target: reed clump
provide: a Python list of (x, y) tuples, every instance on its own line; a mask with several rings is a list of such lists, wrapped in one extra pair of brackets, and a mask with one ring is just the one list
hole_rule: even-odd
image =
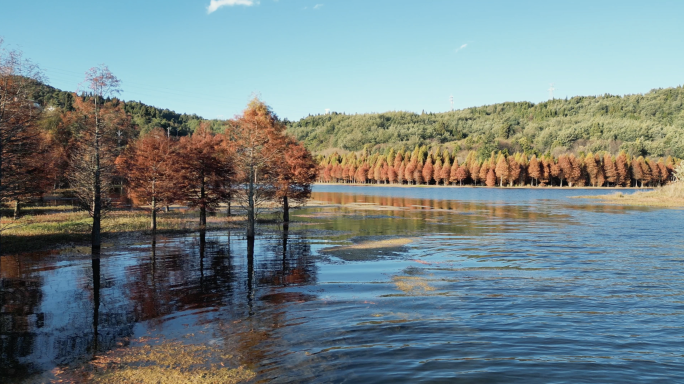
[(610, 203), (641, 206), (676, 207), (684, 207), (684, 182), (677, 182), (665, 186), (656, 188), (650, 191), (638, 192), (631, 194), (618, 193), (614, 194), (593, 196), (580, 196), (584, 198), (589, 198), (600, 199)]

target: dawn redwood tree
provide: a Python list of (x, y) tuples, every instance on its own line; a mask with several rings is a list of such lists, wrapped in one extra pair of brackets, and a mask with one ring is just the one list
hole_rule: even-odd
[(417, 155), (415, 158), (413, 155), (405, 168), (404, 178), (407, 182), (410, 185), (413, 180), (414, 182), (414, 173), (416, 169), (417, 165)]
[(109, 200), (107, 196), (115, 171), (116, 145), (115, 136), (116, 124), (126, 124), (125, 112), (120, 108), (102, 105), (105, 99), (120, 92), (120, 80), (111, 73), (106, 65), (101, 65), (87, 70), (83, 84), (89, 92), (91, 96), (77, 107), (80, 129), (70, 161), (70, 169), (68, 177), (70, 186), (79, 200), (82, 206), (92, 218), (91, 244), (93, 253), (98, 253), (101, 246), (101, 222), (102, 216), (110, 207)]
[(474, 185), (477, 185), (480, 180), (481, 180), (479, 175), (480, 173), (480, 164), (478, 160), (477, 159), (473, 159), (472, 163), (469, 169), (469, 173), (470, 177), (473, 181)]
[(394, 184), (397, 183), (397, 172), (393, 165), (389, 165), (388, 163), (387, 172), (387, 177), (390, 184)]
[(449, 173), (449, 182), (452, 184), (458, 181), (458, 170), (460, 167), (457, 159), (455, 157)]
[(570, 158), (572, 166), (572, 179), (573, 185), (578, 186), (586, 186), (587, 176), (585, 165), (582, 157), (576, 157), (573, 155), (571, 155)]
[(276, 188), (276, 197), (281, 200), (283, 209), (283, 222), (289, 223), (289, 210), (291, 206), (304, 204), (311, 194), (311, 187), (317, 176), (317, 169), (315, 160), (309, 151), (302, 145), (295, 140), (287, 136), (283, 136), (281, 145), (283, 146), (282, 151), (284, 158), (277, 166), (275, 173), (277, 177)]
[(598, 183), (598, 172), (599, 166), (597, 163), (596, 158), (591, 152), (586, 155), (585, 160), (585, 167), (590, 180), (590, 184), (594, 187), (596, 187)]
[(481, 166), (480, 168), (479, 175), (478, 175), (480, 180), (486, 185), (486, 181), (489, 170), (489, 163), (488, 161), (484, 161)]
[(615, 166), (618, 180), (616, 183), (624, 187), (627, 187), (631, 185), (631, 178), (627, 156), (625, 152), (622, 150), (616, 158), (615, 162)]
[(30, 93), (33, 86), (44, 79), (39, 68), (24, 57), (20, 51), (5, 49), (0, 37), (0, 201), (7, 203), (13, 201), (15, 205), (15, 218), (18, 214), (18, 209), (21, 201), (40, 195), (46, 188), (46, 161), (44, 139), (36, 126), (41, 115), (41, 110), (31, 99)]
[(485, 182), (488, 187), (492, 187), (496, 186), (497, 176), (496, 176), (494, 167), (487, 167), (489, 168), (487, 173), (486, 180)]
[(541, 174), (542, 170), (538, 160), (537, 159), (536, 155), (533, 155), (529, 162), (528, 169), (528, 174), (534, 181), (536, 185), (538, 185), (538, 181), (541, 177)]
[(657, 162), (654, 160), (647, 159), (647, 161), (651, 174), (650, 173), (651, 179), (651, 186), (660, 186), (660, 180), (661, 176), (660, 173), (660, 169)]
[(500, 187), (502, 187), (504, 182), (507, 180), (509, 171), (509, 166), (505, 156), (501, 153), (498, 157), (495, 169), (496, 176), (499, 181)]
[(274, 166), (283, 159), (283, 149), (279, 144), (280, 138), (284, 133), (286, 127), (266, 104), (257, 98), (254, 98), (240, 116), (230, 122), (225, 132), (225, 137), (235, 143), (234, 155), (238, 178), (244, 192), (244, 203), (247, 213), (248, 224), (246, 233), (247, 239), (253, 239), (255, 235), (255, 224), (258, 205), (264, 200), (270, 200), (275, 192), (276, 176), (273, 172)]
[(423, 181), (422, 170), (424, 166), (423, 162), (419, 159), (413, 174), (413, 179), (416, 185), (419, 185), (423, 183)]
[(150, 206), (151, 216), (151, 229), (154, 233), (157, 227), (156, 218), (160, 207), (170, 205), (178, 196), (176, 192), (178, 187), (174, 182), (177, 174), (174, 165), (177, 160), (175, 143), (171, 141), (163, 129), (157, 128), (132, 144), (120, 164), (121, 168), (120, 173), (125, 174), (131, 193), (142, 203)]
[[(397, 173), (398, 178), (400, 177), (399, 174), (399, 169), (403, 163), (404, 159), (403, 154), (401, 151), (397, 153), (393, 161), (394, 161), (394, 168)], [(403, 175), (401, 175), (401, 178), (403, 178)]]
[(442, 175), (442, 169), (443, 165), (442, 163), (441, 156), (438, 156), (434, 166), (433, 173), (433, 178), (435, 181), (435, 185), (439, 185), (442, 178), (441, 173)]
[(616, 166), (614, 161), (609, 153), (605, 153), (603, 160), (603, 167), (606, 180), (609, 184), (613, 184), (614, 186), (618, 186), (618, 178)]
[(662, 184), (667, 182), (669, 178), (669, 173), (667, 167), (664, 162), (662, 158), (658, 161), (657, 165), (659, 169), (658, 187), (659, 186), (663, 185)]
[(509, 163), (508, 178), (509, 186), (513, 186), (515, 182), (519, 179), (521, 171), (521, 168), (519, 162), (514, 158), (516, 157), (509, 157)]
[(397, 180), (398, 184), (403, 184), (405, 172), (405, 161), (402, 161), (397, 171)]
[(380, 176), (381, 176), (381, 180), (382, 180), (384, 184), (387, 184), (388, 183), (389, 175), (389, 167), (388, 163), (384, 160), (383, 159), (382, 166)]
[(548, 182), (549, 184), (553, 175), (552, 168), (554, 163), (552, 159), (551, 160), (546, 157), (542, 157), (542, 163), (540, 180), (543, 185), (547, 185)]
[(182, 137), (178, 143), (178, 150), (174, 152), (176, 158), (172, 160), (177, 165), (172, 182), (175, 186), (179, 200), (185, 201), (191, 207), (198, 207), (200, 211), (200, 229), (205, 229), (207, 212), (212, 212), (218, 207), (219, 203), (226, 200), (230, 195), (232, 184), (235, 178), (235, 170), (233, 161), (230, 154), (222, 142), (222, 137), (210, 132), (208, 123), (204, 122), (191, 136)]
[(433, 155), (429, 154), (422, 169), (422, 177), (424, 182), (429, 185), (433, 178), (433, 174), (434, 172), (432, 156)]
[(458, 169), (455, 176), (457, 181), (458, 181), (461, 186), (463, 185), (463, 181), (468, 178), (468, 172), (469, 172), (467, 167), (465, 163), (458, 168)]
[(528, 177), (527, 173), (528, 165), (528, 161), (527, 156), (525, 153), (521, 153), (518, 160), (519, 165), (520, 169), (519, 180), (520, 185), (524, 185), (527, 183)]
[(443, 181), (443, 185), (447, 185), (449, 181), (451, 169), (451, 164), (450, 157), (447, 152), (447, 155), (442, 157), (444, 157), (444, 163), (443, 163), (440, 176), (442, 181)]

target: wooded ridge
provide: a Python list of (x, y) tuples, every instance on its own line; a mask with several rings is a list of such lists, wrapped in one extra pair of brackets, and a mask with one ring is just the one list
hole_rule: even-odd
[(579, 96), (568, 99), (556, 99), (536, 104), (528, 102), (509, 102), (442, 113), (414, 113), (401, 111), (366, 114), (352, 114), (336, 113), (308, 116), (296, 122), (287, 122), (289, 132), (313, 151), (331, 154), (334, 150), (342, 154), (348, 151), (375, 150), (383, 151), (389, 147), (399, 150), (402, 146), (410, 149), (416, 146), (441, 144), (465, 152), (475, 150), (480, 161), (488, 159), (493, 151), (517, 152), (540, 156), (544, 154), (556, 156), (567, 153), (608, 152), (616, 156), (621, 150), (631, 156), (684, 157), (684, 88), (680, 87), (656, 89), (644, 94), (617, 96), (607, 94), (602, 96)]
[[(621, 150), (631, 156), (673, 157), (684, 158), (684, 87), (656, 89), (644, 94), (627, 95), (579, 96), (568, 99), (556, 99), (536, 104), (528, 102), (509, 102), (442, 113), (414, 113), (401, 111), (367, 114), (347, 114), (334, 112), (322, 115), (311, 115), (296, 121), (284, 120), (288, 132), (312, 151), (325, 153), (355, 151), (407, 147), (442, 144), (465, 152), (476, 151), (479, 160), (488, 159), (492, 151), (518, 152), (539, 157), (543, 154), (557, 156), (567, 153), (608, 152), (616, 156)], [(124, 111), (131, 116), (131, 123), (143, 134), (155, 128), (163, 128), (173, 136), (184, 136), (194, 132), (202, 121), (209, 121), (211, 131), (218, 133), (224, 128), (222, 120), (207, 120), (194, 114), (181, 114), (135, 101), (122, 101)], [(73, 110), (73, 94), (42, 84), (37, 84), (31, 96), (44, 107), (62, 110)]]

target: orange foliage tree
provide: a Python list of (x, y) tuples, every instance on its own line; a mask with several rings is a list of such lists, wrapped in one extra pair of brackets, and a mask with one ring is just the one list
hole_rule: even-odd
[[(247, 238), (253, 239), (255, 235), (255, 223), (259, 208), (266, 202), (274, 199), (277, 188), (277, 175), (278, 163), (283, 161), (285, 148), (282, 144), (282, 138), (286, 127), (266, 104), (255, 97), (248, 105), (241, 115), (229, 122), (225, 132), (226, 139), (234, 143), (234, 155), (237, 174), (237, 179), (241, 192), (238, 196), (247, 213)], [(341, 168), (338, 163), (333, 169), (333, 178), (341, 178)]]
[(289, 210), (291, 206), (303, 204), (311, 195), (311, 188), (317, 176), (317, 168), (315, 160), (309, 151), (302, 145), (292, 138), (285, 136), (282, 140), (284, 158), (277, 168), (275, 173), (277, 178), (277, 185), (276, 197), (281, 200), (283, 209), (283, 222), (289, 223)]
[(159, 207), (170, 204), (180, 196), (176, 193), (178, 186), (175, 182), (178, 178), (178, 172), (174, 166), (178, 158), (175, 152), (177, 149), (174, 144), (163, 129), (157, 128), (135, 142), (129, 147), (128, 151), (119, 163), (121, 174), (125, 174), (131, 193), (142, 203), (150, 206), (151, 216), (151, 231), (157, 231), (157, 214)]
[(208, 123), (202, 123), (192, 136), (182, 137), (178, 143), (178, 150), (174, 152), (177, 158), (172, 161), (179, 166), (174, 171), (172, 182), (177, 190), (179, 200), (187, 202), (189, 206), (200, 208), (200, 228), (205, 228), (207, 213), (215, 210), (221, 202), (229, 198), (232, 186), (235, 179), (235, 172), (234, 163), (229, 152), (223, 144), (221, 136), (215, 135), (209, 131)]
[(20, 201), (27, 200), (40, 195), (47, 188), (45, 168), (49, 165), (44, 144), (44, 138), (37, 128), (37, 123), (40, 116), (40, 110), (30, 98), (30, 92), (34, 84), (42, 79), (42, 74), (38, 67), (24, 58), (20, 51), (4, 49), (2, 40), (0, 37), (0, 200), (4, 203), (15, 201), (15, 219), (18, 214)]

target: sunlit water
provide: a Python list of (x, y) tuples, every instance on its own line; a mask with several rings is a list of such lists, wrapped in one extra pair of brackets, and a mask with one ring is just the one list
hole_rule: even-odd
[[(567, 198), (606, 191), (460, 188), (392, 188), (316, 186), (313, 197), (320, 205), (296, 211), (288, 233), (275, 226), (264, 226), (252, 249), (240, 232), (208, 232), (203, 240), (199, 234), (158, 238), (155, 244), (118, 244), (106, 249), (98, 262), (85, 255), (64, 254), (3, 256), (1, 265), (0, 376), (3, 380), (35, 379), (56, 366), (73, 367), (115, 347), (140, 344), (141, 337), (216, 345), (232, 353), (231, 366), (244, 365), (258, 373), (257, 382), (388, 382), (678, 382), (684, 374), (684, 215), (681, 210), (623, 207)], [(333, 248), (367, 241), (410, 238), (410, 243), (389, 248), (349, 252)]]

